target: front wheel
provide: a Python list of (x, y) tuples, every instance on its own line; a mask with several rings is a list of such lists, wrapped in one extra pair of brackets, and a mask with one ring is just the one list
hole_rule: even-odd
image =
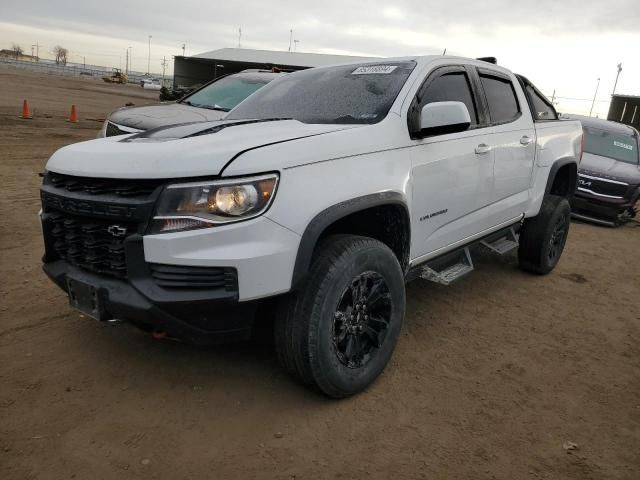
[(520, 268), (538, 274), (546, 274), (555, 268), (563, 251), (570, 227), (571, 213), (569, 201), (563, 197), (552, 195), (548, 195), (543, 201), (539, 214), (535, 217), (530, 218), (525, 221), (520, 233), (518, 256)]
[(302, 289), (285, 299), (276, 319), (275, 340), (278, 357), (285, 368), (305, 384), (315, 387), (330, 397), (343, 398), (362, 391), (380, 375), (390, 359), (400, 332), (405, 309), (404, 275), (396, 257), (386, 245), (374, 239), (350, 235), (337, 235), (325, 239), (316, 252), (309, 276)]

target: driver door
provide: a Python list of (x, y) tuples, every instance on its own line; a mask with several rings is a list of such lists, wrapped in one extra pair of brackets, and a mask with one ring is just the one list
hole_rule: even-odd
[(491, 203), (494, 177), (494, 159), (486, 129), (482, 128), (485, 123), (485, 114), (480, 105), (469, 69), (464, 66), (441, 67), (430, 74), (416, 96), (409, 110), (409, 125), (417, 120), (411, 116), (418, 115), (424, 105), (432, 102), (455, 101), (463, 102), (469, 111), (472, 126), (467, 131), (414, 139), (415, 146), (412, 150), (412, 223), (413, 227), (412, 242), (412, 258), (436, 255), (448, 247), (490, 227), (488, 211)]

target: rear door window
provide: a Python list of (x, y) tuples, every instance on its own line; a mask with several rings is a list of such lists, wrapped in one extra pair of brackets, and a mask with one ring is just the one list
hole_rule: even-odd
[(497, 124), (510, 122), (516, 119), (520, 116), (520, 108), (516, 96), (515, 90), (511, 81), (505, 78), (484, 73), (480, 73), (480, 79), (487, 101), (492, 124)]

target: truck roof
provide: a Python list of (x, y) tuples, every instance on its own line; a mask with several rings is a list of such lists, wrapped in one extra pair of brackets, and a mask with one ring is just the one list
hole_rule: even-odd
[(331, 68), (338, 65), (373, 65), (391, 62), (400, 62), (413, 61), (421, 65), (425, 65), (434, 61), (443, 59), (448, 60), (453, 62), (458, 61), (464, 61), (464, 63), (469, 63), (479, 67), (499, 71), (506, 74), (512, 74), (512, 71), (496, 64), (487, 61), (488, 57), (485, 59), (477, 59), (466, 57), (447, 55), (418, 55), (414, 56), (392, 57), (366, 60), (347, 62), (328, 66), (318, 67), (315, 68)]

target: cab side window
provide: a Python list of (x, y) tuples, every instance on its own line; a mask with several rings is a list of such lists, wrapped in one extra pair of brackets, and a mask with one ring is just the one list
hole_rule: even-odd
[(533, 108), (534, 120), (557, 120), (558, 118), (556, 111), (549, 100), (542, 96), (530, 85), (526, 85), (526, 90), (529, 97)]
[(519, 117), (521, 112), (513, 85), (511, 81), (500, 76), (483, 73), (480, 73), (480, 79), (487, 101), (492, 125), (511, 122)]
[(472, 127), (478, 125), (478, 114), (468, 77), (465, 72), (452, 72), (443, 74), (433, 80), (428, 86), (420, 103), (423, 106), (433, 102), (452, 101), (462, 102), (466, 105), (469, 112)]

